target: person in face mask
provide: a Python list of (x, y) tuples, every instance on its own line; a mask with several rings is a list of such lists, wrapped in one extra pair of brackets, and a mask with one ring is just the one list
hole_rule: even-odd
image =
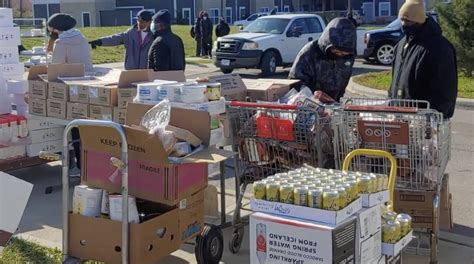
[(350, 79), (355, 58), (356, 46), (356, 28), (349, 18), (334, 18), (327, 26), (319, 39), (308, 43), (303, 47), (297, 56), (293, 65), (290, 71), (289, 78), (300, 80), (302, 84), (310, 88), (313, 92), (322, 91), (336, 101), (338, 101), (344, 95), (346, 87)]
[(201, 22), (201, 36), (202, 56), (207, 57), (211, 56), (212, 46), (212, 45), (213, 23), (209, 17), (208, 13), (204, 10), (203, 15)]
[(442, 32), (440, 27), (431, 16), (426, 16), (424, 5), (422, 0), (407, 0), (402, 6), (399, 12), (399, 17), (402, 23), (402, 29), (405, 35), (399, 42), (395, 48), (394, 61), (392, 67), (392, 81), (389, 93), (390, 98), (424, 100), (430, 102), (430, 107), (442, 113), (445, 118), (449, 118), (453, 116), (457, 95), (457, 63), (455, 50), (453, 46), (447, 39), (442, 36)]
[(168, 10), (161, 10), (153, 16), (153, 23), (152, 21), (151, 29), (154, 34), (155, 39), (150, 49), (148, 57), (148, 68), (157, 71), (185, 70), (185, 54), (183, 42), (181, 38), (172, 32), (171, 27), (171, 17)]
[(153, 12), (146, 10), (142, 10), (137, 13), (137, 23), (129, 29), (127, 31), (109, 36), (103, 37), (99, 39), (89, 42), (94, 50), (97, 46), (113, 46), (124, 45), (125, 49), (125, 56), (124, 67), (126, 70), (141, 69), (146, 69), (148, 65), (148, 56), (149, 50), (153, 41), (153, 35), (150, 30), (151, 20), (152, 22)]

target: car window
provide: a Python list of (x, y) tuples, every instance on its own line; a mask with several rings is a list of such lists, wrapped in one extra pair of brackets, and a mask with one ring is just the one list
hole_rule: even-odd
[(246, 19), (249, 21), (252, 21), (256, 19), (258, 15), (256, 14), (254, 14), (250, 16)]
[(308, 34), (309, 32), (308, 27), (306, 23), (305, 19), (296, 19), (291, 25), (289, 29), (289, 33), (290, 32), (294, 31), (297, 27), (301, 28), (302, 35), (303, 34)]
[(323, 31), (322, 27), (318, 18), (308, 18), (307, 17), (306, 22), (308, 26), (309, 33), (321, 33)]
[(253, 22), (247, 26), (244, 30), (245, 32), (256, 33), (282, 34), (287, 26), (290, 20), (286, 19), (270, 18), (264, 18), (262, 19), (258, 19)]

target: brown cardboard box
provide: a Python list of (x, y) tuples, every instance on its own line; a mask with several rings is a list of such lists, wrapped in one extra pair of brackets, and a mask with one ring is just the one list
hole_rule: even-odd
[(76, 119), (85, 119), (89, 117), (89, 105), (87, 104), (78, 103), (68, 102), (67, 105), (67, 119), (71, 120)]
[(121, 108), (126, 108), (128, 104), (128, 103), (132, 103), (134, 98), (135, 98), (137, 93), (137, 89), (135, 88), (119, 88), (118, 90), (117, 88), (118, 100), (118, 107)]
[(61, 100), (59, 101), (67, 102), (69, 99), (69, 90), (67, 85), (60, 79), (63, 78), (79, 77), (83, 77), (85, 73), (84, 66), (83, 64), (50, 64), (47, 69), (48, 91), (48, 99)]
[(90, 104), (106, 106), (117, 106), (117, 87), (115, 86), (100, 86), (92, 85), (88, 87), (89, 91), (89, 102)]
[(221, 84), (221, 96), (225, 97), (227, 101), (233, 100), (237, 100), (244, 101), (247, 95), (247, 88), (240, 76), (241, 75), (235, 74), (223, 74), (225, 75), (208, 76), (209, 82), (216, 82)]
[(113, 119), (113, 108), (111, 107), (101, 106), (93, 105), (89, 105), (89, 117), (92, 119), (104, 120), (108, 121), (112, 121)]
[[(138, 104), (129, 104), (127, 110), (125, 131), (129, 148), (129, 193), (139, 198), (174, 206), (182, 199), (198, 191), (207, 186), (208, 168), (208, 163), (218, 163), (232, 156), (232, 152), (222, 150), (209, 147), (210, 138), (209, 113), (199, 111), (172, 108), (170, 121), (170, 125), (188, 130), (202, 140), (205, 149), (180, 159), (176, 159), (171, 163), (159, 136), (150, 134), (140, 128), (130, 127), (140, 125), (141, 117), (153, 106)], [(84, 160), (82, 169), (83, 173), (82, 183), (92, 187), (100, 188), (115, 192), (120, 192), (120, 179), (115, 172), (115, 168), (111, 165), (103, 165), (113, 157), (120, 157), (121, 150), (119, 137), (113, 129), (96, 127), (80, 127), (81, 140)]]
[(57, 82), (48, 82), (48, 99), (52, 99), (59, 100), (67, 102), (69, 99), (69, 88), (65, 83)]
[(272, 102), (276, 101), (286, 94), (290, 89), (292, 85), (299, 83), (299, 81), (291, 80), (284, 80), (280, 81), (276, 79), (261, 79), (255, 80), (246, 79), (244, 82), (247, 88), (247, 94), (252, 101), (268, 101)]
[(47, 83), (40, 78), (39, 75), (46, 74), (47, 74), (47, 67), (45, 66), (34, 66), (29, 69), (28, 75), (29, 97), (32, 98), (47, 100)]
[(87, 85), (83, 84), (71, 84), (70, 83), (69, 88), (70, 101), (73, 102), (88, 104), (89, 100), (89, 88)]
[(29, 113), (33, 115), (46, 116), (47, 116), (47, 105), (46, 100), (34, 98), (30, 98), (29, 101)]
[(114, 107), (113, 114), (113, 121), (120, 124), (125, 124), (126, 113), (126, 109), (122, 108)]
[(204, 189), (200, 190), (200, 191), (186, 199), (186, 208), (179, 211), (179, 227), (178, 225), (179, 233), (178, 231), (180, 244), (190, 240), (200, 234), (205, 224), (204, 221), (204, 213), (205, 209), (204, 200)]
[(66, 119), (66, 111), (67, 109), (66, 102), (59, 100), (51, 99), (47, 99), (47, 116), (61, 119)]

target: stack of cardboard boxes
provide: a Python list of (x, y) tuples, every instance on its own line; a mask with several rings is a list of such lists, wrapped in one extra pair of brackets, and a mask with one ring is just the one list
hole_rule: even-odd
[(28, 124), (29, 136), (29, 143), (26, 147), (26, 153), (28, 157), (34, 157), (38, 156), (41, 151), (46, 151), (52, 153), (62, 152), (63, 134), (65, 127), (61, 125), (56, 124), (46, 121), (34, 116), (29, 116), (27, 124)]
[(18, 47), (21, 43), (20, 34), (20, 28), (13, 25), (13, 16), (12, 9), (8, 8), (0, 8), (0, 78), (3, 73), (3, 78), (7, 80), (20, 80), (24, 77), (22, 75), (24, 71), (23, 64), (19, 63), (19, 56)]

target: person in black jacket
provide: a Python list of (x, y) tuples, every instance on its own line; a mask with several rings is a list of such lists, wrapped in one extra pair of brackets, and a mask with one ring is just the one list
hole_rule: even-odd
[(197, 18), (196, 19), (195, 24), (191, 27), (191, 31), (190, 33), (192, 38), (195, 39), (196, 43), (196, 57), (198, 57), (202, 56), (202, 43), (201, 24), (203, 11), (200, 11)]
[(201, 28), (200, 26), (202, 37), (201, 35), (202, 48), (203, 52), (202, 56), (211, 56), (212, 44), (213, 24), (209, 17), (207, 12), (205, 11), (204, 10), (203, 15), (201, 22)]
[(216, 27), (215, 32), (217, 37), (222, 37), (228, 35), (230, 33), (230, 29), (229, 25), (228, 25), (223, 17), (221, 17), (220, 20), (219, 24)]
[(415, 0), (407, 0), (400, 10), (399, 15), (402, 22), (402, 26), (405, 36), (396, 46), (392, 74), (392, 81), (388, 97), (402, 99), (427, 100), (432, 108), (442, 113), (445, 119), (453, 116), (457, 95), (457, 63), (455, 50), (453, 46), (447, 39), (443, 37), (440, 26), (430, 17), (426, 15), (423, 1)]
[(148, 68), (157, 71), (185, 70), (185, 55), (184, 46), (181, 38), (173, 33), (171, 29), (171, 17), (168, 10), (161, 10), (153, 16), (153, 22), (151, 26), (151, 29), (154, 34), (155, 39), (149, 52), (148, 61)]

